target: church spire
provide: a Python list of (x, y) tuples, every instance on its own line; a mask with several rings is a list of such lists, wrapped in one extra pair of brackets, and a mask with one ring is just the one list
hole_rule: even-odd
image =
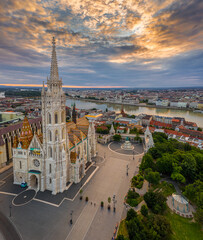
[(45, 92), (44, 80), (43, 83), (42, 92), (41, 92), (43, 96)]
[(73, 106), (72, 116), (72, 120), (76, 125), (77, 119), (77, 115), (75, 107), (75, 102)]
[(52, 43), (52, 55), (51, 62), (50, 77), (50, 81), (53, 82), (59, 81), (58, 68), (57, 59), (56, 52), (56, 48), (55, 50), (56, 46), (55, 46), (56, 44), (55, 39), (53, 36)]

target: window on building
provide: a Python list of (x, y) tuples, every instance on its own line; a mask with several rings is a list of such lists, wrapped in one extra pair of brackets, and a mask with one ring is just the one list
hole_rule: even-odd
[(56, 129), (55, 134), (55, 141), (59, 140), (58, 139), (58, 131)]
[(49, 165), (49, 172), (50, 174), (52, 170), (51, 165), (50, 163)]
[(49, 112), (47, 117), (48, 121), (47, 119), (49, 125), (50, 123), (51, 125), (51, 114)]
[(61, 116), (61, 121), (64, 122), (65, 121), (64, 118), (64, 111), (62, 111)]
[(52, 149), (53, 148), (49, 147), (49, 152), (48, 150), (49, 154), (49, 157), (52, 157)]
[(77, 154), (80, 159), (80, 147), (78, 147), (78, 149)]
[(52, 134), (50, 130), (49, 133), (49, 141), (52, 141)]
[(49, 181), (50, 185), (52, 183), (52, 179), (50, 177)]
[(65, 132), (63, 128), (62, 130), (62, 139), (66, 138), (65, 137)]
[(58, 122), (58, 115), (59, 114), (55, 113), (55, 124), (59, 123)]
[(22, 169), (22, 162), (20, 160), (19, 165), (20, 163), (20, 169)]
[(84, 150), (86, 155), (87, 149), (87, 145), (85, 141), (84, 146)]

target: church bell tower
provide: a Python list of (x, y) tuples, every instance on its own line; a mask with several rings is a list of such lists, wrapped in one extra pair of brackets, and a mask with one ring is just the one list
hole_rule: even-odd
[(62, 79), (59, 79), (57, 59), (56, 52), (56, 46), (55, 39), (53, 36), (52, 45), (52, 54), (51, 63), (50, 76), (47, 80), (47, 89), (46, 91), (43, 83), (42, 92), (42, 113), (43, 135), (43, 146), (45, 154), (45, 188), (53, 192), (51, 194), (56, 194), (64, 191), (66, 187), (67, 175), (67, 145), (66, 122), (65, 110), (66, 104), (66, 98), (64, 93), (62, 89)]

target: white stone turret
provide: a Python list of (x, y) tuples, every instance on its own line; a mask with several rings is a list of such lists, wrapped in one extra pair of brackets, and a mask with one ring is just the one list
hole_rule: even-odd
[(153, 138), (148, 126), (147, 126), (146, 130), (144, 134), (144, 147), (146, 153), (151, 147), (154, 147), (154, 143)]
[(113, 126), (113, 123), (111, 126), (110, 132), (109, 130), (110, 135), (115, 135), (115, 130)]

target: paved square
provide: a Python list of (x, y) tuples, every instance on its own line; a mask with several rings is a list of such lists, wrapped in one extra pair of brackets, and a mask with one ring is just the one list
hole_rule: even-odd
[[(90, 167), (83, 181), (83, 200), (80, 201), (78, 191), (82, 184), (72, 184), (65, 193), (54, 196), (48, 192), (38, 193), (34, 200), (25, 205), (19, 207), (13, 206), (11, 210), (12, 215), (11, 220), (22, 235), (23, 240), (66, 240), (96, 240), (105, 240), (111, 239), (116, 225), (126, 213), (123, 202), (125, 196), (130, 186), (130, 179), (138, 169), (139, 160), (143, 155), (135, 156), (133, 161), (133, 156), (116, 153), (109, 150), (107, 145), (98, 145), (98, 153), (100, 161), (96, 161), (96, 166)], [(16, 194), (23, 190), (17, 187), (12, 184), (12, 175), (8, 172), (0, 177), (0, 181), (7, 181), (0, 188), (0, 210), (7, 216), (9, 216), (9, 206)], [(112, 198), (115, 193), (116, 197), (116, 213), (113, 212), (113, 205), (111, 202), (111, 211), (107, 210), (108, 201), (107, 203), (108, 196)], [(6, 192), (10, 188), (11, 195), (5, 194), (1, 194), (2, 191)], [(103, 200), (105, 208), (101, 209), (100, 204)], [(73, 224), (70, 224), (71, 212), (73, 212), (72, 216)], [(127, 177), (126, 173), (126, 168), (127, 164), (129, 168)], [(85, 197), (89, 198), (89, 202), (85, 202)], [(69, 200), (63, 201), (64, 197), (68, 197)]]

